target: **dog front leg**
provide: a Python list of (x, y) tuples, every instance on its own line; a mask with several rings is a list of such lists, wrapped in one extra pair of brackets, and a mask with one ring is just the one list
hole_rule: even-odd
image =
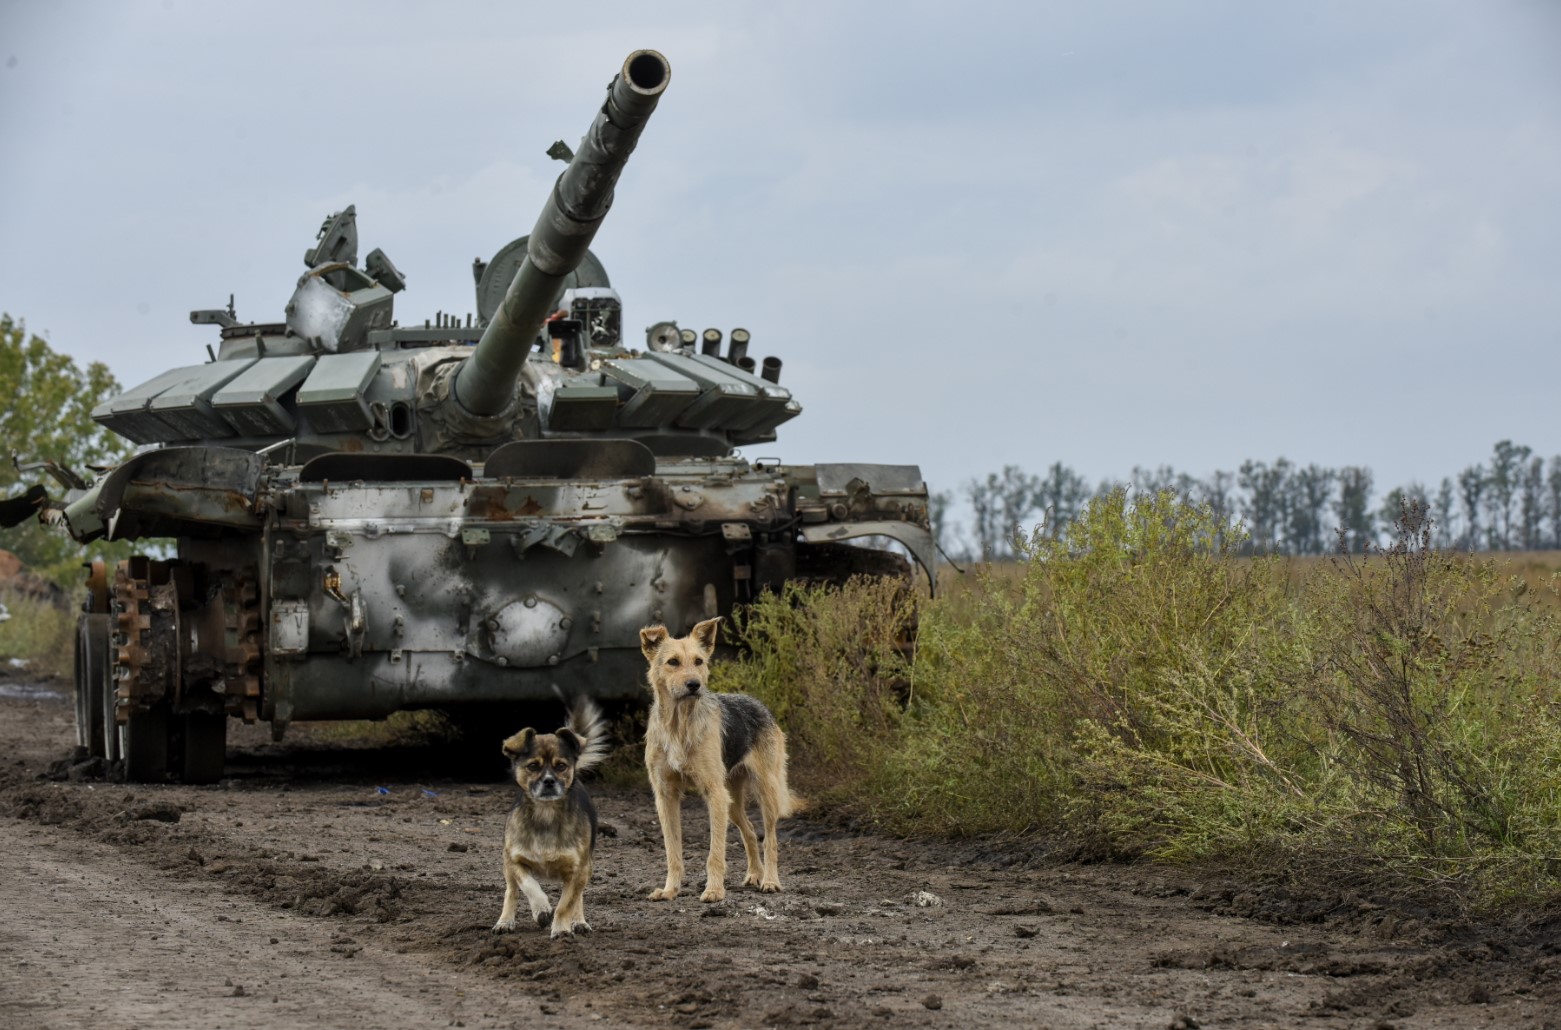
[(529, 872), (522, 871), (519, 881), (519, 886), (528, 899), (531, 916), (537, 926), (541, 927), (548, 926), (553, 910), (540, 884)]
[(725, 857), (728, 820), (731, 802), (730, 795), (724, 783), (717, 779), (707, 791), (707, 798), (710, 828), (710, 847), (707, 862), (707, 876), (705, 888), (700, 900), (704, 902), (714, 902), (723, 900), (725, 896), (724, 880), (726, 869)]
[(513, 863), (506, 857), (503, 863), (503, 871), (506, 887), (500, 917), (492, 928), (495, 933), (515, 930), (515, 916), (518, 903), (518, 875)]
[(589, 881), (592, 869), (591, 863), (587, 860), (579, 865), (565, 881), (551, 927), (551, 937), (572, 934), (578, 929), (589, 932), (592, 928), (585, 919), (583, 909), (583, 892)]
[(657, 812), (664, 841), (667, 869), (665, 885), (649, 895), (649, 900), (669, 900), (677, 896), (681, 888), (684, 876), (680, 815), (682, 791), (681, 783), (675, 774), (659, 776), (652, 774), (652, 782)]

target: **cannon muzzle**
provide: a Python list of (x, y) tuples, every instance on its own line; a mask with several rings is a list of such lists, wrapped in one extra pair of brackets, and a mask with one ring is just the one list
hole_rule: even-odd
[(558, 301), (566, 278), (580, 263), (612, 201), (615, 183), (670, 78), (670, 63), (654, 49), (632, 52), (608, 88), (608, 97), (566, 169), (562, 172), (527, 241), (527, 254), (474, 351), (459, 368), (454, 385), (455, 400), (469, 415), (488, 416), (503, 412), (514, 396), (515, 382), (545, 320)]

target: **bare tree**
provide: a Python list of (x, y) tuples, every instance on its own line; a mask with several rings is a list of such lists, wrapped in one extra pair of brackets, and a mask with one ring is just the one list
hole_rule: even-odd
[(1340, 492), (1334, 507), (1341, 533), (1341, 542), (1348, 550), (1355, 551), (1375, 541), (1375, 531), (1369, 505), (1372, 491), (1373, 475), (1366, 467), (1348, 466), (1339, 471)]
[(1007, 465), (1000, 474), (989, 473), (985, 481), (970, 480), (965, 488), (971, 505), (977, 546), (986, 560), (1000, 560), (1014, 557), (1014, 536), (1028, 520), (1039, 515), (1044, 509), (1040, 501), (1040, 481), (1017, 466)]
[(1519, 491), (1520, 539), (1524, 550), (1536, 550), (1542, 547), (1542, 525), (1545, 513), (1545, 500), (1544, 458), (1532, 457), (1523, 469)]
[(1337, 475), (1334, 470), (1312, 464), (1297, 470), (1290, 481), (1292, 499), (1289, 512), (1289, 535), (1296, 554), (1322, 554), (1328, 547), (1324, 522)]
[(1084, 504), (1091, 497), (1088, 485), (1082, 476), (1059, 461), (1048, 468), (1045, 477), (1037, 482), (1035, 493), (1037, 509), (1045, 514), (1048, 535), (1056, 539), (1068, 524), (1077, 518)]
[(950, 491), (937, 491), (929, 494), (928, 503), (928, 513), (935, 546), (941, 551), (946, 553), (953, 548), (951, 534), (953, 529), (949, 515), (954, 497)]
[(1551, 539), (1553, 547), (1561, 548), (1561, 454), (1550, 458), (1549, 471), (1546, 483), (1548, 490), (1548, 513), (1551, 523)]
[(1217, 527), (1217, 545), (1223, 546), (1225, 529), (1234, 517), (1233, 489), (1235, 484), (1235, 476), (1228, 471), (1216, 470), (1208, 479), (1196, 485), (1195, 499), (1208, 506)]
[(1263, 462), (1248, 460), (1241, 465), (1236, 480), (1238, 486), (1246, 493), (1242, 513), (1247, 522), (1253, 552), (1264, 553), (1274, 551), (1281, 544), (1281, 535), (1285, 529), (1287, 501), (1285, 494), (1286, 481), (1291, 471), (1291, 464), (1281, 456), (1272, 467)]
[(1432, 509), (1433, 517), (1433, 539), (1436, 547), (1442, 549), (1451, 548), (1457, 538), (1454, 529), (1457, 508), (1452, 480), (1445, 476), (1441, 481)]
[(1510, 550), (1514, 542), (1512, 531), (1513, 501), (1518, 492), (1523, 469), (1531, 452), (1529, 447), (1516, 445), (1509, 440), (1501, 440), (1494, 446), (1485, 499), (1485, 505), (1489, 520), (1490, 546), (1494, 549)]
[(1476, 464), (1465, 469), (1458, 475), (1458, 484), (1466, 522), (1463, 540), (1467, 549), (1473, 551), (1481, 549), (1480, 528), (1481, 501), (1487, 485), (1487, 479), (1483, 465)]

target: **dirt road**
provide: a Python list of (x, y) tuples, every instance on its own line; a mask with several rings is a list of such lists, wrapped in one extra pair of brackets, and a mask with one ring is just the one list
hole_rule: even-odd
[[(1561, 1027), (1561, 939), (1553, 930), (1520, 938), (1475, 926), (1433, 921), (1348, 898), (1297, 899), (1125, 866), (1021, 868), (1000, 853), (850, 834), (823, 822), (796, 819), (782, 828), (783, 894), (771, 897), (733, 886), (725, 903), (703, 906), (694, 891), (668, 904), (644, 900), (660, 879), (661, 845), (647, 791), (594, 790), (606, 825), (585, 907), (595, 933), (554, 942), (539, 930), (492, 934), (503, 890), (497, 853), (509, 799), (498, 754), (474, 756), (447, 748), (349, 747), (298, 740), (279, 746), (253, 731), (234, 742), (231, 779), (210, 788), (51, 781), (43, 775), (74, 743), (66, 696), (7, 680), (0, 691), (0, 1028), (506, 1027), (540, 1020), (554, 1026), (751, 1027), (767, 1026), (1316, 1027)], [(691, 801), (684, 810), (691, 869), (702, 874), (703, 808)]]

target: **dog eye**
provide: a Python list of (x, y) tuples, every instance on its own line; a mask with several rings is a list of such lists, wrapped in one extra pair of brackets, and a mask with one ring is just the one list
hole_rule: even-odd
[(527, 768), (533, 771), (540, 770), (542, 763), (538, 760), (534, 760), (527, 763)]
[(567, 769), (567, 763), (561, 760), (554, 762), (554, 769), (561, 772)]
[(704, 664), (704, 660), (700, 657), (696, 657), (693, 663), (697, 666)]
[(680, 667), (680, 660), (677, 658), (669, 658), (666, 662), (667, 665), (671, 667)]

